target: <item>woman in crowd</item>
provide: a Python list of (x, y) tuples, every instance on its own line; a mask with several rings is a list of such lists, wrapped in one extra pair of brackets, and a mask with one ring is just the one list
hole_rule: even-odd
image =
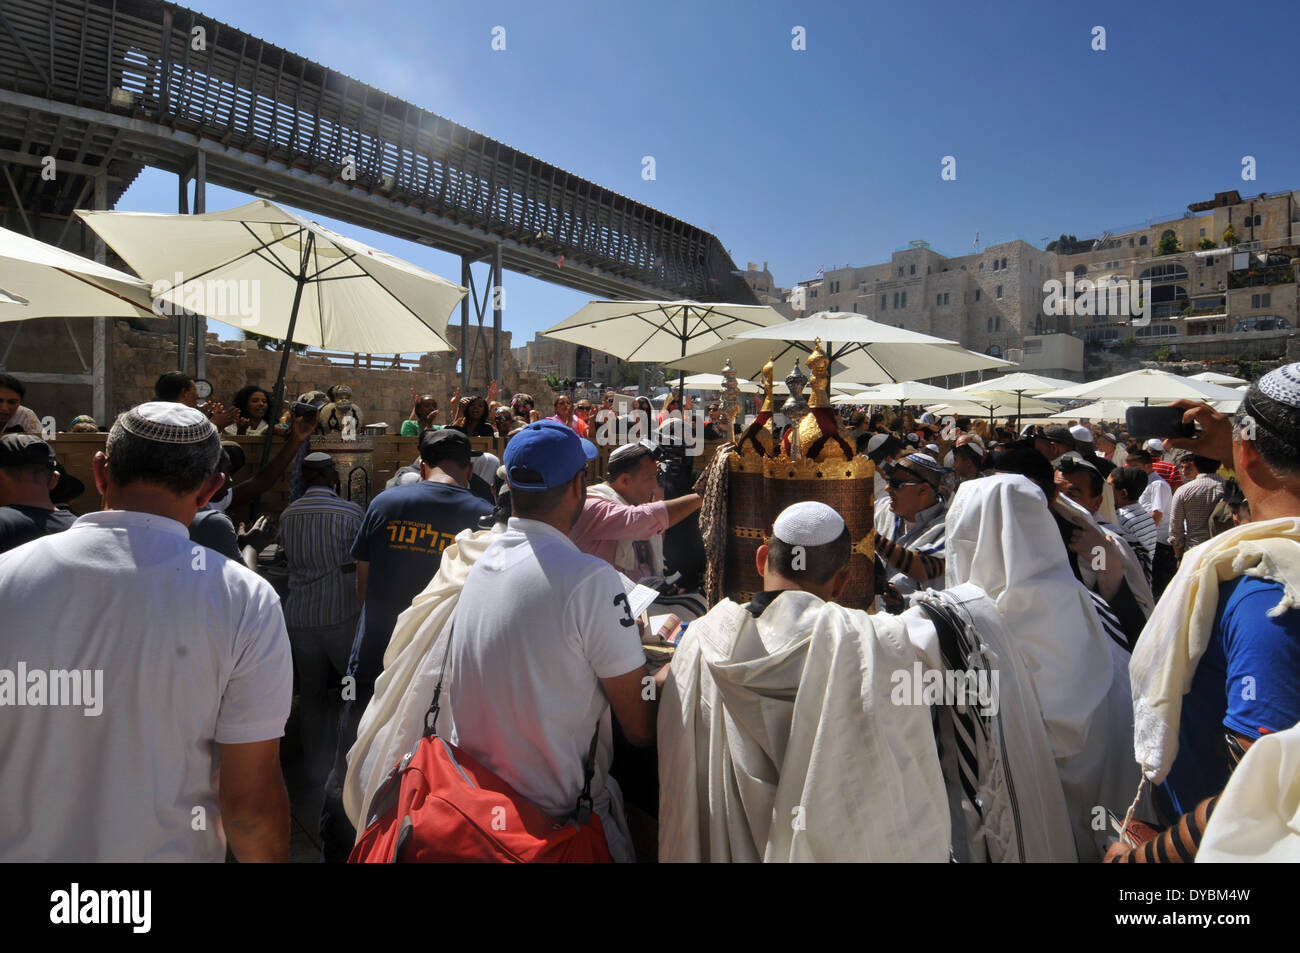
[(460, 398), (459, 403), (460, 414), (451, 428), (461, 431), (470, 437), (492, 437), (497, 435), (487, 416), (488, 404), (483, 397), (476, 395), (469, 395)]
[(532, 395), (520, 392), (514, 395), (511, 401), (511, 409), (515, 417), (520, 419), (525, 423), (531, 423), (541, 418), (535, 408), (535, 401)]
[(574, 413), (574, 405), (572, 399), (566, 395), (561, 394), (555, 400), (555, 414), (549, 419), (559, 421), (572, 429), (581, 437), (586, 437), (586, 423)]
[(413, 403), (411, 412), (407, 420), (403, 421), (400, 436), (417, 436), (425, 430), (442, 428), (435, 422), (439, 414), (438, 400), (431, 394), (419, 395), (412, 388), (411, 393)]
[(255, 436), (264, 434), (270, 425), (267, 420), (270, 398), (268, 392), (255, 385), (248, 385), (238, 390), (232, 402), (238, 413), (236, 421), (225, 428), (224, 432), (228, 435), (244, 435)]

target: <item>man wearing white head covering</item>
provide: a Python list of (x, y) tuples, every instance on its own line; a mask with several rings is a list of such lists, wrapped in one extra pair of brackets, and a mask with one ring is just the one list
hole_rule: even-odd
[[(53, 696), (5, 713), (0, 752), (8, 769), (0, 773), (0, 799), (8, 822), (0, 826), (0, 859), (7, 861), (118, 862), (223, 862), (228, 844), (240, 862), (288, 860), (289, 812), (278, 752), (293, 693), (290, 648), (278, 597), (270, 585), (239, 563), (191, 542), (187, 527), (197, 511), (222, 485), (220, 433), (200, 411), (178, 403), (149, 401), (118, 417), (92, 466), (104, 509), (81, 516), (69, 529), (0, 554), (0, 616), (6, 623), (0, 646), (0, 671), (48, 672)], [(56, 673), (75, 676), (75, 690), (54, 691)]]
[(969, 582), (979, 587), (994, 601), (1033, 681), (1069, 811), (1076, 847), (1082, 861), (1100, 857), (1092, 825), (1098, 805), (1121, 813), (1131, 799), (1136, 773), (1120, 753), (1132, 723), (1128, 704), (1127, 655), (1105, 633), (1089, 594), (1069, 569), (1066, 551), (1042, 490), (1024, 476), (1002, 473), (961, 484), (947, 516), (947, 580), (950, 587)]
[(824, 503), (802, 502), (783, 510), (756, 558), (766, 587), (745, 606), (725, 599), (690, 625), (677, 649), (658, 706), (660, 861), (947, 861), (950, 843), (949, 810), (928, 706), (890, 704), (893, 672), (908, 671), (920, 658), (899, 619), (847, 609), (831, 601), (847, 582), (851, 540), (843, 519)]
[[(1143, 632), (1130, 666), (1135, 720), (1134, 752), (1145, 776), (1156, 787), (1154, 802), (1167, 831), (1137, 850), (1113, 846), (1107, 859), (1144, 862), (1185, 861), (1196, 856), (1201, 836), (1238, 759), (1262, 736), (1286, 731), (1300, 721), (1300, 362), (1276, 369), (1249, 386), (1233, 421), (1203, 404), (1182, 403), (1185, 422), (1201, 425), (1197, 437), (1172, 439), (1174, 447), (1233, 462), (1233, 470), (1251, 507), (1252, 522), (1235, 527), (1190, 550)], [(1249, 803), (1234, 797), (1236, 824)]]

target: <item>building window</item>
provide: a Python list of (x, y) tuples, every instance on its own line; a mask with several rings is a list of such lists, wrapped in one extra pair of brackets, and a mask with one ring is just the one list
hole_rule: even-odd
[(1261, 226), (1262, 222), (1261, 215), (1254, 215), (1254, 226)]
[(1271, 302), (1271, 293), (1261, 293), (1251, 295), (1251, 305), (1252, 309), (1256, 309), (1264, 307), (1269, 307)]
[(941, 306), (943, 302), (942, 300), (943, 296), (942, 294), (936, 294), (936, 306)]
[(913, 263), (910, 267), (910, 275), (915, 275), (916, 267)]
[(1001, 320), (1000, 315), (995, 317), (995, 331), (1001, 331)]
[(981, 289), (977, 288), (974, 293), (974, 299), (976, 302), (980, 301), (981, 295)]
[(943, 293), (943, 303), (946, 307), (950, 302), (950, 293)]
[(903, 277), (904, 273), (904, 269), (900, 266), (898, 271), (898, 275), (899, 277)]
[(1128, 245), (1130, 248), (1134, 247), (1134, 239), (1130, 237), (1128, 240)]
[(987, 332), (992, 334), (993, 328), (993, 318), (989, 316), (987, 323)]
[(979, 270), (983, 270), (984, 266), (984, 262), (980, 262), (979, 265)]
[(1206, 229), (1204, 228), (1200, 228), (1199, 231), (1199, 237), (1203, 237), (1202, 238), (1206, 236)]
[(830, 283), (830, 294), (837, 294), (840, 289), (840, 280), (835, 280)]
[(906, 293), (905, 291), (901, 293), (901, 302), (900, 307), (905, 309), (907, 305)]
[(818, 292), (816, 288), (810, 289), (809, 298), (815, 298), (818, 296)]
[(996, 287), (996, 298), (1001, 299), (1003, 296), (1003, 290), (1001, 284)]
[(881, 311), (886, 310), (886, 297), (888, 296), (882, 294), (880, 297), (880, 307)]
[(894, 309), (899, 309), (899, 293), (894, 291), (893, 300), (893, 305)]
[(1001, 262), (1001, 269), (1006, 269), (1007, 267), (1007, 259), (1002, 257)]
[(1141, 236), (1139, 240), (1139, 245), (1144, 246), (1148, 244), (1146, 236)]

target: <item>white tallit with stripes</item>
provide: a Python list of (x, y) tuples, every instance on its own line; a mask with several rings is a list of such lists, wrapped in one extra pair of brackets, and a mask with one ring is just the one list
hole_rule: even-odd
[[(976, 586), (968, 584), (939, 592), (931, 590), (916, 595), (902, 617), (909, 636), (930, 670), (971, 673), (971, 684), (990, 684), (993, 690), (977, 704), (962, 704), (967, 698), (948, 699), (935, 709), (940, 759), (947, 788), (952, 825), (952, 856), (957, 862), (1075, 862), (1077, 855), (1068, 810), (1032, 681), (994, 603)], [(938, 606), (956, 625), (943, 637), (923, 605)]]
[(1127, 749), (1132, 727), (1127, 653), (1112, 641), (1101, 624), (1088, 590), (1075, 578), (1067, 562), (1068, 554), (1042, 490), (1027, 478), (1016, 474), (995, 474), (961, 484), (948, 511), (946, 575), (949, 588), (968, 582), (980, 587), (993, 600), (1033, 682), (1067, 802), (1080, 860), (1100, 859), (1092, 823), (1099, 805), (1123, 816), (1139, 779), (1133, 763), (1119, 754)]
[(790, 590), (776, 597), (757, 620), (737, 603), (725, 599), (703, 617), (692, 622), (672, 662), (658, 708), (659, 860), (692, 862), (943, 861), (949, 860), (949, 811), (928, 706), (891, 704), (891, 673), (909, 669), (920, 658), (898, 617), (874, 616), (824, 601), (809, 592)]

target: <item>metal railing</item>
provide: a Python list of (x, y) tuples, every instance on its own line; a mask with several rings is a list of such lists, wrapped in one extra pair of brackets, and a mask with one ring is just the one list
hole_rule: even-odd
[(154, 123), (162, 132), (183, 133), (286, 165), (289, 169), (361, 190), (360, 197), (378, 195), (481, 233), (485, 240), (506, 239), (539, 252), (699, 300), (755, 300), (720, 241), (709, 233), (391, 95), (196, 12), (156, 0), (6, 0), (0, 7), (0, 101), (10, 91)]

